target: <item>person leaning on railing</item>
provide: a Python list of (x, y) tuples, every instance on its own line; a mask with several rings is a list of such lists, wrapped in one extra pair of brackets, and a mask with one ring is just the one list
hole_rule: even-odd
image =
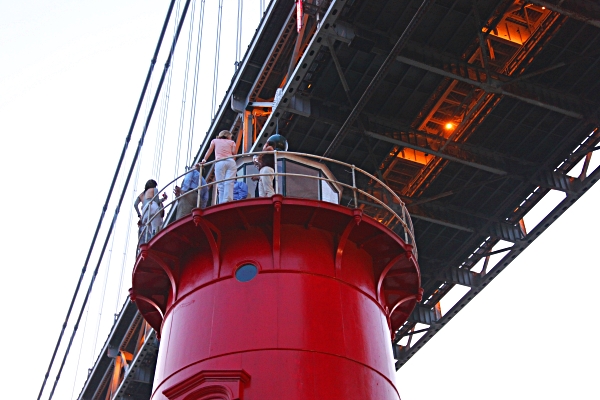
[(232, 138), (233, 134), (225, 129), (219, 133), (217, 138), (212, 140), (210, 146), (201, 163), (205, 163), (214, 150), (216, 163), (214, 168), (216, 181), (221, 181), (228, 179), (227, 181), (218, 183), (219, 205), (233, 200), (233, 191), (234, 181), (233, 179), (236, 175), (236, 162), (231, 158), (235, 153), (236, 149), (236, 145)]
[(206, 186), (205, 178), (200, 176), (199, 169), (200, 165), (197, 163), (193, 170), (185, 175), (183, 182), (181, 187), (175, 185), (174, 194), (178, 197), (185, 195), (178, 199), (178, 203), (176, 213), (176, 219), (179, 219), (186, 215), (190, 214), (192, 209), (197, 207), (198, 203), (198, 192), (197, 190), (199, 183), (203, 186), (200, 191), (200, 208), (206, 208), (209, 198), (208, 188)]
[[(158, 194), (157, 183), (155, 180), (151, 179), (146, 182), (144, 192), (139, 195), (134, 203), (134, 207), (140, 220), (138, 226), (150, 224), (144, 236), (146, 240), (150, 239), (159, 231), (163, 221), (164, 211), (162, 208), (162, 202), (167, 199), (166, 193), (162, 193), (162, 198), (159, 198)], [(142, 202), (142, 211), (143, 215), (140, 213), (139, 206)]]

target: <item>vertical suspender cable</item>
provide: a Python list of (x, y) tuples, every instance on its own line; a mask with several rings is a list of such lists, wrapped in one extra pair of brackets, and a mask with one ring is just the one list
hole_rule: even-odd
[[(160, 116), (157, 131), (157, 135), (155, 149), (154, 171), (153, 175), (155, 180), (159, 182), (160, 178), (164, 140), (166, 133), (166, 128), (170, 98), (170, 91), (172, 79), (174, 59), (174, 54), (171, 54), (172, 59), (171, 66), (169, 71), (164, 94), (162, 101)], [(176, 33), (177, 26), (179, 19), (179, 13), (181, 1), (178, 1), (175, 20), (174, 31), (174, 36)]]
[[(130, 237), (133, 215), (133, 207), (130, 207), (129, 219), (127, 225), (126, 236), (121, 267), (121, 271), (119, 284), (117, 292), (117, 300), (114, 314), (116, 319), (117, 315), (121, 306), (122, 288), (126, 263), (128, 262), (127, 257), (129, 246)], [(139, 176), (142, 160), (143, 152), (138, 159), (131, 197), (131, 205), (133, 205), (136, 197), (137, 197), (137, 193), (136, 189), (139, 181)], [(145, 116), (147, 118), (149, 111), (150, 103), (149, 99), (152, 95), (152, 86), (150, 86), (149, 96), (146, 101)]]
[(215, 58), (213, 80), (212, 103), (211, 110), (211, 114), (210, 116), (212, 120), (215, 115), (216, 105), (216, 101), (218, 85), (218, 70), (219, 66), (220, 46), (221, 31), (222, 19), (222, 12), (223, 0), (219, 0), (218, 11), (217, 32), (215, 52)]
[(80, 345), (79, 353), (75, 370), (75, 376), (73, 381), (73, 385), (71, 395), (71, 399), (73, 398), (74, 394), (75, 387), (77, 380), (78, 373), (80, 360), (81, 358), (81, 354), (83, 346), (85, 334), (85, 332), (87, 328), (87, 323), (89, 311), (89, 307), (88, 306), (83, 324), (84, 328)]
[[(126, 236), (121, 267), (121, 270), (119, 284), (117, 292), (117, 300), (114, 315), (116, 316), (118, 313), (119, 307), (121, 307), (122, 286), (124, 278), (124, 274), (126, 263), (128, 262), (127, 257), (129, 245), (131, 228), (133, 220), (133, 209), (131, 206), (127, 225)], [(134, 181), (132, 193), (131, 204), (133, 204), (134, 200), (137, 195), (135, 188), (139, 180), (139, 175), (141, 162), (141, 158), (139, 158), (137, 166)]]
[(76, 299), (84, 276), (87, 269), (87, 266), (106, 212), (123, 161), (130, 141), (145, 94), (151, 78), (156, 61), (172, 11), (175, 1), (176, 0), (172, 0), (169, 6), (167, 13), (151, 63), (143, 87), (125, 142), (122, 152), (115, 171), (105, 203), (102, 209), (100, 217), (90, 246), (72, 299), (64, 322), (62, 327), (46, 373), (37, 398), (39, 400), (41, 397), (47, 381), (68, 322)]
[(172, 43), (170, 52), (164, 67), (150, 110), (150, 112), (147, 118), (135, 153), (127, 176), (108, 232), (100, 254), (99, 259), (94, 271), (77, 320), (74, 326), (73, 331), (50, 395), (49, 400), (52, 398), (55, 390), (75, 335), (82, 316), (86, 306), (96, 277), (105, 251), (116, 222), (118, 215), (121, 206), (134, 169), (142, 147), (148, 128), (151, 119), (167, 73), (170, 67), (171, 59), (175, 49), (181, 28), (191, 0), (186, 0), (186, 2), (177, 31)]
[(190, 120), (190, 125), (188, 133), (188, 145), (186, 161), (186, 165), (190, 166), (192, 156), (194, 128), (195, 122), (196, 104), (199, 72), (201, 56), (202, 40), (205, 4), (205, 0), (201, 0), (200, 7), (200, 23), (197, 40), (196, 58), (195, 63), (194, 81), (192, 97), (192, 102)]
[(97, 348), (98, 337), (100, 329), (103, 311), (107, 285), (108, 281), (110, 268), (111, 264), (115, 238), (116, 234), (113, 234), (110, 246), (108, 260), (105, 272), (103, 288), (101, 294), (101, 298), (99, 304), (100, 309), (98, 315), (98, 320), (96, 328), (95, 336), (93, 341), (94, 345), (92, 352), (92, 357), (91, 362), (93, 363), (95, 356), (95, 352)]
[(162, 164), (162, 158), (164, 146), (164, 141), (166, 134), (166, 127), (169, 104), (170, 96), (170, 92), (172, 77), (172, 70), (170, 68), (165, 87), (165, 90), (162, 103), (162, 121), (159, 127), (160, 134), (159, 139), (156, 146), (157, 150), (157, 156), (155, 164), (155, 172), (153, 177), (156, 181), (160, 181), (161, 168)]
[(238, 5), (237, 26), (236, 49), (236, 54), (235, 58), (236, 70), (239, 68), (241, 59), (241, 46), (242, 38), (241, 40), (242, 32), (242, 20), (243, 4), (243, 0), (238, 0)]
[(194, 28), (195, 6), (197, 1), (193, 0), (191, 9), (190, 26), (188, 36), (187, 52), (186, 56), (183, 91), (179, 125), (177, 148), (174, 174), (174, 178), (177, 177), (178, 173), (180, 159), (180, 155), (183, 131), (183, 128), (185, 120), (186, 103), (188, 87), (188, 79), (190, 59)]

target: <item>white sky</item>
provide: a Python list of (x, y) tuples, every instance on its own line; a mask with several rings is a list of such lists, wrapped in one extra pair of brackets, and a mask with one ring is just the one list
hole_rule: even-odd
[[(1, 239), (5, 309), (0, 337), (4, 346), (1, 380), (2, 398), (36, 398), (86, 255), (137, 102), (168, 4), (167, 0), (43, 1), (16, 2), (0, 0), (0, 132), (4, 140), (0, 148), (1, 184), (5, 193), (4, 232)], [(598, 324), (595, 314), (595, 287), (600, 277), (597, 252), (600, 190), (598, 184), (538, 239), (399, 371), (398, 385), (403, 400), (462, 399), (599, 398), (592, 378), (598, 375)], [(114, 241), (109, 242), (90, 303), (78, 332), (85, 333), (84, 345), (78, 334), (54, 398), (67, 399), (78, 396), (87, 372), (104, 342), (114, 314), (120, 308), (130, 284), (132, 252), (125, 247), (127, 228), (136, 222), (130, 218), (132, 192), (129, 191), (121, 210)], [(216, 0), (207, 2), (197, 114), (192, 155), (196, 152), (209, 125), (216, 24)], [(159, 184), (168, 182), (176, 174), (175, 161), (187, 40), (187, 30), (183, 30), (176, 56)], [(225, 0), (217, 105), (229, 83), (234, 69), (237, 0)], [(150, 176), (157, 178), (153, 165), (160, 110), (159, 101), (144, 147), (138, 180), (133, 179), (136, 194)], [(259, 19), (259, 0), (244, 0), (244, 52)], [(116, 206), (110, 205), (81, 290), (84, 294)], [(179, 174), (186, 159), (191, 95), (187, 96)], [(127, 171), (144, 122), (140, 116), (123, 169)], [(164, 52), (155, 69), (154, 88), (164, 63)], [(120, 179), (112, 199), (117, 200), (123, 184)], [(167, 49), (173, 31), (171, 26), (164, 42)], [(45, 399), (55, 378), (50, 376)], [(104, 310), (99, 316), (105, 286)], [(63, 342), (69, 341), (70, 326)], [(72, 322), (79, 311), (76, 305)]]

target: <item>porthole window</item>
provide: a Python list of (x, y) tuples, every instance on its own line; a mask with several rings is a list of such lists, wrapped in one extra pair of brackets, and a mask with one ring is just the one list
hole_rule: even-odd
[(241, 266), (237, 269), (235, 273), (235, 277), (238, 281), (243, 282), (247, 282), (251, 280), (256, 276), (258, 272), (258, 268), (254, 265), (249, 263)]

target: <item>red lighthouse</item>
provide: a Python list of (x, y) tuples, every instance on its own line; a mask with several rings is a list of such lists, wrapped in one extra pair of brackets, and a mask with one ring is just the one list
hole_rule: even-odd
[[(152, 398), (173, 400), (224, 399), (262, 400), (267, 399), (370, 399), (385, 400), (398, 399), (390, 335), (405, 321), (420, 297), (420, 279), (409, 216), (388, 206), (393, 192), (385, 193), (386, 186), (365, 172), (368, 183), (361, 189), (357, 176), (361, 171), (351, 166), (352, 183), (337, 182), (325, 165), (290, 153), (276, 154), (277, 194), (269, 198), (253, 198), (193, 210), (192, 214), (169, 224), (147, 244), (142, 245), (133, 273), (132, 296), (144, 317), (161, 337)], [(247, 179), (251, 166), (248, 156), (238, 159), (238, 179)]]

